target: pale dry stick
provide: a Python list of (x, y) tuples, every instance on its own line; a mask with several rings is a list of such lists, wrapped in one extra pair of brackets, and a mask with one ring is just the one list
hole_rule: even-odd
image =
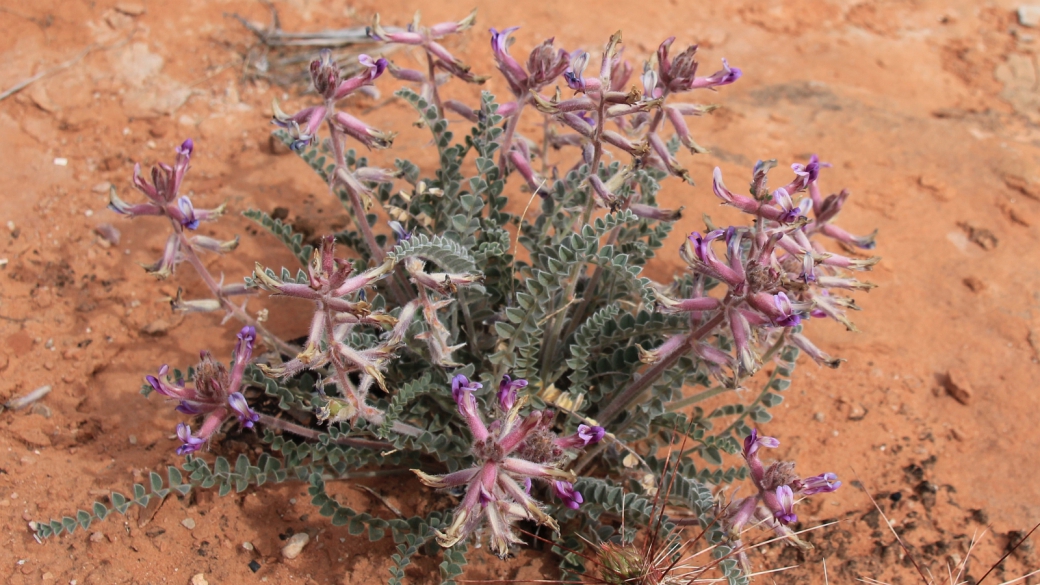
[(40, 72), (18, 83), (0, 94), (0, 101), (19, 92), (37, 81), (74, 65), (91, 53), (96, 50), (108, 50), (116, 48), (125, 44), (133, 37), (137, 30), (135, 29), (124, 39), (108, 46), (103, 46), (95, 43), (86, 47), (79, 53), (70, 59), (55, 66)]
[(40, 387), (25, 395), (14, 398), (6, 402), (3, 406), (10, 410), (20, 410), (27, 407), (41, 399), (51, 392), (53, 386), (46, 385)]
[(1035, 575), (1040, 574), (1040, 569), (1031, 572), (1027, 574), (1009, 581), (1004, 582), (999, 585), (1010, 585), (1019, 581), (1021, 581)]

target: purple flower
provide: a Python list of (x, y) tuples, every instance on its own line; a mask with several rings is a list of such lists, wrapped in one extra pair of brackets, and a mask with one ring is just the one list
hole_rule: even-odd
[(836, 474), (828, 472), (819, 475), (804, 479), (794, 483), (802, 495), (809, 496), (819, 493), (826, 493), (835, 491), (843, 485), (837, 478)]
[(777, 220), (782, 223), (792, 223), (802, 216), (804, 218), (813, 205), (811, 199), (805, 198), (795, 207), (793, 200), (786, 188), (780, 188), (773, 192), (774, 202), (784, 211)]
[(394, 234), (395, 238), (398, 242), (409, 240), (412, 236), (411, 232), (407, 231), (400, 222), (394, 221), (390, 221), (388, 224)]
[(726, 283), (732, 287), (739, 287), (744, 283), (745, 279), (742, 266), (738, 262), (724, 263), (717, 257), (712, 248), (712, 242), (727, 234), (722, 230), (714, 230), (702, 236), (699, 232), (692, 232), (680, 250), (680, 256), (698, 272)]
[(598, 426), (590, 426), (583, 424), (579, 424), (577, 435), (583, 440), (585, 445), (593, 444), (597, 443), (603, 439), (605, 435), (605, 428)]
[(181, 224), (189, 230), (193, 230), (197, 229), (199, 222), (195, 215), (193, 206), (189, 198), (185, 196), (183, 196), (178, 199), (178, 208), (183, 216), (180, 220)]
[[(480, 528), (486, 521), (490, 550), (503, 557), (509, 553), (510, 545), (522, 542), (514, 532), (513, 525), (519, 520), (529, 520), (558, 531), (558, 525), (531, 496), (532, 479), (546, 480), (567, 506), (576, 509), (584, 498), (574, 489), (575, 473), (559, 468), (568, 458), (551, 428), (553, 415), (542, 411), (533, 411), (522, 417), (519, 410), (525, 398), (517, 398), (508, 410), (497, 408), (499, 417), (487, 426), (477, 410), (472, 390), (481, 387), (460, 374), (452, 379), (452, 390), (473, 433), (472, 452), (476, 460), (472, 467), (443, 475), (430, 475), (418, 470), (413, 470), (425, 486), (436, 488), (465, 487), (465, 494), (454, 513), (452, 523), (437, 534), (437, 541), (444, 547), (452, 546)], [(511, 399), (519, 381), (506, 377), (500, 382), (500, 390)], [(582, 432), (590, 441), (603, 431), (588, 427)], [(573, 438), (579, 446), (585, 444), (576, 434)]]
[(192, 138), (187, 138), (181, 145), (175, 149), (176, 154), (180, 156), (186, 157), (190, 157), (193, 151), (194, 145)]
[(746, 459), (756, 454), (760, 447), (773, 448), (778, 448), (780, 444), (778, 439), (771, 437), (759, 437), (757, 429), (752, 429), (751, 433), (744, 439), (743, 452)]
[(245, 428), (252, 428), (261, 417), (250, 408), (240, 389), (245, 368), (250, 361), (256, 334), (254, 327), (246, 326), (240, 330), (235, 351), (233, 367), (230, 373), (223, 363), (213, 359), (209, 352), (203, 351), (201, 360), (195, 369), (194, 387), (187, 387), (180, 379), (174, 385), (168, 382), (169, 366), (163, 365), (156, 376), (146, 376), (146, 381), (158, 393), (177, 402), (176, 411), (192, 416), (199, 415), (205, 416), (197, 434), (193, 434), (187, 424), (181, 422), (177, 427), (177, 434), (183, 444), (176, 452), (181, 455), (200, 450), (234, 413)]
[(591, 444), (595, 444), (603, 439), (605, 435), (605, 431), (602, 427), (580, 424), (576, 433), (565, 437), (559, 437), (555, 439), (554, 444), (561, 449), (566, 450), (576, 450), (581, 449)]
[(579, 50), (572, 54), (569, 69), (562, 74), (569, 88), (582, 93), (587, 92), (589, 80), (584, 79), (584, 72), (587, 66), (589, 58), (589, 54), (583, 51)]
[(774, 296), (774, 303), (778, 312), (781, 314), (781, 318), (776, 320), (776, 324), (782, 327), (793, 327), (798, 325), (801, 320), (800, 316), (795, 312), (791, 302), (787, 295), (781, 291)]
[(502, 72), (514, 93), (518, 97), (524, 95), (524, 84), (527, 79), (527, 75), (523, 68), (509, 53), (509, 37), (511, 33), (519, 29), (519, 25), (505, 29), (500, 32), (494, 28), (489, 29), (491, 36), (491, 45), (498, 68)]
[(463, 392), (471, 392), (483, 388), (481, 383), (470, 381), (465, 375), (459, 374), (452, 378), (452, 392), (453, 398), (457, 403), (464, 398)]
[(797, 521), (797, 515), (793, 512), (794, 500), (794, 495), (790, 486), (784, 485), (776, 488), (776, 500), (780, 508), (773, 510), (775, 518), (782, 524), (786, 525)]
[(524, 388), (528, 385), (528, 381), (521, 379), (514, 380), (508, 375), (504, 375), (500, 383), (497, 396), (500, 407), (504, 413), (511, 410), (515, 403), (519, 389)]
[(553, 482), (553, 488), (555, 496), (563, 501), (566, 506), (576, 511), (583, 502), (583, 497), (581, 493), (574, 488), (573, 484), (567, 481), (558, 480)]
[(176, 434), (183, 444), (175, 451), (179, 455), (184, 455), (195, 452), (201, 449), (206, 442), (206, 440), (192, 435), (191, 430), (189, 425), (185, 423), (178, 423), (176, 430)]
[(742, 75), (741, 69), (737, 68), (731, 68), (726, 59), (722, 59), (723, 69), (705, 78), (696, 78), (691, 86), (694, 88), (703, 88), (716, 87), (731, 84), (738, 80)]
[(234, 392), (229, 397), (228, 401), (232, 409), (236, 412), (239, 422), (246, 428), (252, 428), (255, 422), (259, 421), (259, 415), (251, 410), (243, 394), (239, 392)]

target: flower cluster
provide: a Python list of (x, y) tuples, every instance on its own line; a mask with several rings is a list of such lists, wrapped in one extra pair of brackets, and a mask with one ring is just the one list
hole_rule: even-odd
[[(674, 38), (666, 39), (660, 46), (653, 60), (645, 64), (641, 79), (642, 91), (624, 89), (634, 70), (615, 48), (620, 41), (620, 35), (615, 35), (603, 57), (598, 78), (585, 76), (590, 56), (580, 50), (574, 53), (563, 75), (568, 87), (581, 94), (566, 100), (549, 99), (536, 93), (532, 94), (535, 107), (577, 133), (553, 136), (555, 146), (573, 145), (581, 147), (584, 154), (583, 162), (591, 164), (595, 157), (595, 145), (600, 140), (633, 156), (645, 165), (663, 170), (692, 184), (691, 177), (670, 152), (660, 134), (664, 119), (673, 127), (680, 142), (694, 153), (707, 152), (692, 139), (685, 117), (702, 115), (713, 111), (714, 106), (689, 103), (668, 103), (671, 96), (700, 89), (711, 89), (733, 83), (741, 77), (741, 69), (733, 68), (723, 58), (723, 69), (707, 77), (697, 77), (696, 45), (689, 47), (673, 59), (668, 58)], [(594, 174), (589, 178), (600, 206), (615, 208), (623, 202), (616, 193), (618, 187), (627, 181), (631, 169), (622, 169), (612, 180), (602, 181)], [(678, 218), (677, 212), (657, 210), (633, 200), (624, 204), (639, 216), (670, 221)], [(524, 160), (513, 155), (510, 160), (524, 176), (528, 175)], [(615, 122), (620, 132), (599, 127), (607, 120)]]
[[(696, 274), (694, 297), (675, 300), (663, 292), (658, 293), (658, 310), (668, 313), (688, 313), (693, 333), (678, 334), (655, 351), (644, 352), (644, 360), (651, 363), (675, 351), (689, 347), (724, 380), (723, 366), (736, 372), (733, 381), (758, 370), (762, 361), (755, 342), (770, 342), (772, 332), (790, 330), (809, 317), (830, 317), (853, 329), (845, 310), (857, 308), (853, 300), (838, 293), (842, 290), (868, 290), (874, 286), (846, 275), (846, 271), (869, 270), (880, 258), (854, 258), (827, 251), (814, 236), (823, 235), (848, 245), (872, 249), (874, 236), (854, 237), (831, 223), (849, 195), (846, 191), (823, 199), (818, 184), (820, 169), (828, 166), (813, 156), (807, 164), (792, 164), (795, 176), (789, 183), (769, 193), (766, 175), (772, 163), (759, 163), (756, 167), (750, 197), (731, 193), (722, 182), (721, 170), (715, 169), (713, 186), (715, 194), (725, 203), (754, 217), (753, 225), (692, 233), (680, 248), (680, 255)], [(816, 362), (836, 368), (840, 361), (825, 354), (799, 332), (789, 332), (791, 342), (807, 352)], [(735, 345), (735, 355), (730, 355), (707, 343), (707, 336), (724, 323)], [(703, 294), (708, 279), (723, 283), (727, 290), (721, 298)], [(717, 256), (714, 242), (725, 242), (725, 258)], [(807, 190), (809, 196), (795, 204), (792, 196)], [(806, 217), (811, 209), (814, 218)]]
[(158, 279), (165, 279), (173, 273), (176, 265), (187, 257), (184, 247), (188, 246), (194, 251), (205, 251), (225, 253), (235, 249), (239, 241), (237, 237), (233, 240), (223, 242), (204, 236), (196, 235), (189, 239), (184, 236), (183, 230), (196, 230), (200, 222), (216, 220), (225, 211), (225, 205), (210, 210), (196, 209), (188, 196), (179, 194), (183, 179), (188, 169), (194, 146), (192, 139), (186, 139), (176, 150), (176, 158), (173, 167), (161, 162), (151, 169), (151, 184), (141, 174), (140, 164), (134, 165), (133, 186), (148, 198), (148, 203), (128, 204), (118, 197), (115, 187), (111, 187), (109, 209), (132, 218), (140, 216), (167, 216), (174, 227), (174, 232), (168, 237), (162, 258), (152, 265), (144, 265), (145, 269)]
[(241, 390), (244, 371), (250, 361), (256, 337), (255, 329), (247, 325), (238, 333), (232, 370), (230, 374), (224, 364), (216, 360), (206, 351), (201, 352), (201, 361), (195, 368), (194, 387), (186, 387), (183, 380), (170, 381), (168, 374), (169, 366), (163, 365), (156, 376), (148, 375), (145, 380), (157, 393), (178, 402), (176, 410), (184, 414), (204, 417), (200, 430), (194, 435), (188, 423), (178, 423), (176, 433), (182, 444), (177, 450), (178, 456), (201, 450), (228, 420), (234, 415), (245, 428), (252, 428), (260, 418), (249, 406)]
[(836, 491), (842, 484), (833, 472), (802, 479), (794, 473), (795, 463), (783, 461), (773, 462), (767, 467), (760, 461), (759, 452), (762, 448), (777, 448), (780, 443), (776, 438), (761, 436), (754, 429), (744, 440), (743, 455), (752, 480), (757, 491), (754, 495), (731, 501), (725, 509), (719, 512), (719, 520), (738, 552), (738, 557), (745, 570), (749, 572), (748, 561), (740, 542), (740, 533), (750, 522), (759, 523), (772, 530), (779, 536), (803, 548), (812, 548), (798, 538), (789, 525), (798, 521), (794, 508), (797, 498)]
[(517, 391), (527, 385), (526, 380), (513, 380), (507, 376), (502, 379), (497, 395), (498, 418), (488, 426), (479, 412), (475, 392), (483, 385), (458, 374), (452, 381), (452, 395), (472, 435), (472, 454), (475, 460), (472, 467), (444, 475), (430, 475), (418, 470), (413, 470), (425, 485), (437, 488), (465, 487), (465, 494), (449, 527), (436, 535), (440, 544), (448, 548), (471, 534), (486, 520), (490, 531), (490, 550), (500, 556), (508, 554), (510, 545), (521, 542), (511, 527), (517, 520), (530, 520), (558, 531), (557, 523), (544, 512), (531, 493), (534, 481), (547, 482), (551, 490), (566, 506), (576, 510), (583, 501), (582, 494), (574, 488), (575, 473), (561, 469), (569, 454), (602, 440), (606, 432), (600, 427), (581, 424), (574, 435), (559, 438), (552, 430), (554, 414), (550, 411), (533, 411), (522, 417), (525, 398), (517, 398)]
[[(331, 398), (326, 406), (325, 418), (333, 420), (356, 420), (358, 416), (373, 422), (381, 421), (381, 412), (367, 404), (366, 397), (373, 384), (383, 385), (383, 373), (400, 345), (416, 311), (416, 302), (405, 305), (397, 317), (372, 308), (364, 299), (364, 290), (391, 273), (394, 264), (388, 261), (359, 274), (353, 274), (353, 264), (335, 256), (335, 239), (327, 235), (313, 254), (308, 267), (308, 278), (306, 282), (283, 281), (257, 263), (253, 276), (254, 282), (260, 287), (277, 295), (308, 300), (315, 305), (309, 332), (304, 349), (292, 359), (277, 366), (259, 365), (266, 375), (285, 379), (303, 371), (331, 366), (333, 374), (331, 378), (343, 400)], [(377, 347), (360, 349), (349, 346), (347, 339), (355, 328), (363, 325), (392, 328)], [(354, 384), (348, 376), (355, 372), (362, 374), (360, 384)]]

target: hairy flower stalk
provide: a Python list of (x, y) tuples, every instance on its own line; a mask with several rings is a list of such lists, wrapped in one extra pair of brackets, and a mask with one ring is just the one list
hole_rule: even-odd
[(188, 196), (180, 194), (181, 185), (190, 165), (190, 160), (194, 150), (194, 142), (189, 138), (176, 148), (176, 158), (173, 167), (161, 162), (151, 169), (150, 182), (142, 176), (139, 163), (134, 167), (133, 186), (147, 197), (147, 203), (129, 204), (118, 197), (115, 187), (111, 187), (109, 209), (132, 219), (141, 216), (166, 216), (174, 232), (167, 239), (162, 257), (153, 265), (143, 265), (146, 271), (161, 280), (170, 276), (180, 262), (188, 261), (213, 295), (213, 299), (184, 300), (179, 290), (172, 303), (174, 310), (182, 312), (208, 312), (222, 310), (259, 332), (265, 341), (282, 353), (294, 353), (295, 348), (270, 332), (245, 311), (245, 304), (236, 305), (230, 297), (250, 295), (253, 291), (238, 285), (225, 285), (211, 274), (197, 254), (202, 251), (224, 254), (233, 250), (238, 246), (238, 238), (224, 242), (200, 235), (189, 237), (185, 231), (195, 231), (201, 222), (214, 221), (224, 213), (226, 204), (213, 209), (196, 209)]
[[(367, 55), (359, 55), (358, 60), (364, 70), (352, 77), (343, 79), (340, 67), (333, 59), (330, 51), (326, 49), (310, 65), (311, 80), (315, 90), (323, 99), (323, 105), (307, 107), (292, 115), (284, 113), (275, 101), (273, 123), (287, 131), (294, 140), (294, 149), (301, 149), (317, 141), (317, 131), (324, 122), (328, 130), (334, 158), (334, 166), (328, 177), (330, 192), (342, 187), (347, 193), (354, 222), (366, 243), (376, 264), (382, 263), (387, 254), (378, 243), (367, 218), (368, 205), (364, 201), (372, 202), (371, 191), (366, 182), (381, 182), (391, 180), (396, 174), (381, 169), (352, 171), (347, 164), (345, 155), (346, 143), (348, 137), (371, 149), (383, 149), (391, 146), (396, 133), (377, 130), (355, 117), (338, 109), (338, 103), (363, 87), (370, 85), (386, 71), (389, 65), (385, 58), (374, 59)], [(397, 278), (390, 280), (388, 285), (396, 300), (402, 304), (413, 296)]]
[(832, 492), (840, 488), (842, 484), (834, 473), (825, 473), (807, 478), (801, 478), (795, 474), (795, 463), (780, 461), (765, 466), (760, 459), (759, 452), (764, 448), (777, 448), (780, 443), (776, 438), (761, 436), (754, 429), (744, 440), (742, 453), (756, 491), (754, 495), (733, 500), (724, 507), (719, 506), (718, 519), (730, 542), (738, 552), (737, 558), (746, 574), (751, 572), (750, 564), (741, 542), (741, 533), (749, 524), (759, 524), (773, 531), (776, 535), (801, 548), (813, 548), (810, 544), (799, 539), (789, 525), (799, 521), (794, 509), (797, 498)]
[[(602, 140), (638, 158), (639, 164), (661, 169), (692, 184), (691, 176), (668, 151), (660, 134), (661, 124), (666, 119), (670, 122), (682, 144), (695, 154), (705, 152), (692, 138), (684, 117), (705, 115), (717, 106), (686, 103), (667, 103), (673, 95), (700, 89), (712, 89), (735, 82), (741, 75), (741, 70), (730, 67), (724, 58), (722, 70), (708, 77), (697, 77), (696, 45), (689, 47), (673, 60), (669, 59), (669, 51), (675, 39), (671, 37), (662, 43), (653, 59), (645, 64), (641, 79), (643, 92), (623, 91), (633, 69), (622, 59), (620, 51), (613, 52), (602, 61), (599, 79), (584, 76), (589, 55), (578, 53), (564, 76), (570, 88), (583, 95), (564, 101), (536, 99), (536, 103), (543, 112), (554, 114), (560, 122), (578, 131), (583, 140), (593, 142), (593, 156), (586, 161), (594, 171), (598, 168)], [(609, 202), (611, 208), (628, 208), (639, 216), (662, 221), (674, 221), (680, 217), (681, 211), (659, 209), (640, 203), (636, 197), (620, 202), (597, 184), (598, 177), (592, 176), (590, 180), (599, 201)], [(567, 336), (575, 331), (586, 315), (593, 295), (586, 293), (574, 313)], [(587, 290), (595, 292), (603, 277), (603, 268), (597, 265), (590, 277)], [(591, 135), (581, 120), (581, 115), (592, 118), (596, 133)], [(612, 120), (625, 135), (603, 129), (605, 120)], [(608, 234), (607, 245), (614, 244), (620, 232), (620, 225)], [(608, 47), (621, 42), (619, 36)]]
[(605, 432), (602, 428), (580, 425), (575, 435), (560, 438), (551, 430), (553, 415), (550, 411), (533, 411), (523, 417), (520, 413), (526, 401), (524, 397), (517, 399), (517, 390), (527, 385), (525, 381), (504, 377), (497, 393), (499, 417), (488, 426), (479, 412), (474, 392), (483, 386), (459, 374), (452, 381), (452, 395), (472, 435), (471, 452), (475, 460), (474, 465), (466, 469), (443, 475), (431, 475), (418, 470), (413, 470), (425, 485), (436, 488), (465, 487), (465, 494), (448, 528), (437, 532), (438, 543), (445, 547), (451, 547), (473, 533), (486, 521), (489, 530), (490, 550), (502, 558), (508, 554), (510, 546), (521, 542), (514, 532), (513, 524), (520, 520), (529, 520), (558, 532), (559, 526), (530, 494), (533, 481), (545, 483), (566, 506), (576, 510), (584, 499), (574, 487), (575, 473), (561, 469), (571, 453), (602, 440)]

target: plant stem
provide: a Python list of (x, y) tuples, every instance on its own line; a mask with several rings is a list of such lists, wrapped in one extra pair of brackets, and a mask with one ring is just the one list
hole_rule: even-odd
[[(554, 318), (552, 330), (546, 339), (542, 359), (541, 381), (544, 387), (547, 383), (555, 357), (557, 343), (565, 340), (560, 339), (564, 325), (567, 320), (566, 311)], [(603, 152), (602, 134), (605, 123), (606, 100), (601, 91), (598, 107), (598, 115), (593, 137), (594, 155), (591, 165), (590, 174), (595, 175), (598, 171)], [(585, 262), (576, 262), (572, 268), (567, 287), (559, 301), (564, 304), (569, 303), (574, 296), (579, 279), (585, 267)], [(587, 200), (578, 229), (589, 223), (594, 205), (593, 186), (588, 186)], [(589, 296), (586, 290), (585, 298)]]
[(441, 102), (437, 86), (436, 75), (434, 60), (430, 53), (427, 52), (428, 73), (431, 90), (431, 95), (438, 111), (440, 118), (446, 118), (445, 111)]
[(244, 324), (254, 327), (264, 340), (280, 353), (284, 355), (295, 356), (300, 352), (299, 348), (282, 340), (271, 332), (241, 308), (224, 296), (219, 285), (193, 249), (191, 243), (185, 235), (182, 228), (177, 221), (171, 218), (171, 222), (180, 241), (180, 250), (182, 254), (189, 262), (223, 308)]
[(704, 338), (724, 320), (726, 310), (722, 308), (714, 317), (688, 336), (684, 343), (680, 345), (670, 353), (662, 357), (647, 370), (645, 374), (636, 380), (627, 388), (615, 397), (599, 414), (597, 418), (601, 424), (607, 424), (618, 414), (627, 408), (667, 370), (690, 351), (692, 344)]
[[(378, 244), (367, 220), (367, 216), (362, 202), (358, 193), (354, 190), (344, 185), (350, 201), (355, 221), (369, 248), (373, 259), (378, 264), (383, 261), (386, 255), (384, 251)], [(337, 167), (349, 172), (345, 161), (344, 146), (345, 136), (337, 129), (330, 119), (327, 123), (329, 128), (331, 140)], [(334, 185), (334, 178), (329, 182)]]
[[(316, 441), (323, 433), (317, 430), (266, 414), (260, 413), (258, 423), (276, 429), (292, 433), (306, 439)], [(381, 450), (392, 449), (394, 445), (381, 441), (343, 437), (339, 437), (330, 441), (335, 444), (364, 449)]]
[(507, 123), (500, 148), (499, 169), (504, 178), (507, 165), (507, 155), (512, 143), (512, 140), (522, 112), (527, 102), (527, 96), (518, 98), (516, 111)]
[(467, 294), (460, 288), (457, 293), (457, 302), (463, 315), (465, 325), (470, 344), (472, 349), (476, 350), (478, 341), (475, 326), (468, 303)]
[(714, 387), (685, 398), (669, 403), (665, 405), (666, 411), (673, 412), (726, 392), (735, 390), (735, 388), (731, 388), (724, 386), (716, 386)]
[[(348, 185), (343, 185), (348, 195), (356, 224), (361, 232), (376, 264), (382, 263), (386, 257), (385, 251), (378, 245), (371, 227), (368, 222), (367, 215), (359, 194)], [(330, 119), (327, 123), (329, 131), (337, 168), (342, 168), (344, 172), (348, 172), (344, 153), (345, 135), (338, 130)], [(406, 304), (409, 297), (407, 290), (399, 281), (399, 270), (395, 269), (392, 277), (388, 282), (388, 287), (400, 305)], [(334, 176), (329, 184), (334, 186), (335, 182)]]

